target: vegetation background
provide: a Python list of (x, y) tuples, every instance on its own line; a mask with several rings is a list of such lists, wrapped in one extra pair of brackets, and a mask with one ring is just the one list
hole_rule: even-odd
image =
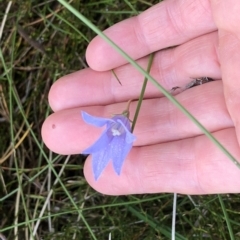
[[(59, 240), (72, 239), (121, 239), (126, 240), (171, 239), (171, 230), (173, 194), (140, 195), (124, 196), (117, 197), (101, 195), (90, 188), (84, 178), (82, 170), (84, 159), (81, 155), (73, 156), (60, 156), (51, 152), (44, 145), (41, 138), (41, 125), (51, 110), (48, 105), (48, 92), (52, 83), (62, 76), (86, 67), (85, 50), (88, 43), (95, 35), (92, 31), (55, 0), (29, 0), (13, 1), (1, 0), (0, 5), (0, 21), (3, 31), (0, 35), (0, 163), (0, 240), (55, 239)], [(240, 239), (240, 196), (235, 195), (188, 196), (178, 194), (177, 207), (176, 232), (176, 239)], [(147, 1), (143, 0), (71, 0), (67, 1), (102, 30), (126, 18), (133, 16), (159, 2), (154, 0)], [(7, 6), (11, 6), (5, 23), (4, 16)]]

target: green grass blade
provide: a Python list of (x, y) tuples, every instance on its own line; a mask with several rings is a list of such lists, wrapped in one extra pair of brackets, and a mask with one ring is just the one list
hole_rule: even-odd
[(225, 221), (226, 221), (229, 233), (229, 236), (231, 240), (235, 240), (235, 239), (232, 228), (228, 214), (223, 200), (221, 195), (218, 195), (218, 198), (223, 212)]

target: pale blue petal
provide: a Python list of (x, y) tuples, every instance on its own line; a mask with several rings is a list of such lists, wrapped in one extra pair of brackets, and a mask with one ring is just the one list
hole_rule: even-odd
[(111, 158), (110, 157), (110, 152), (107, 147), (105, 149), (99, 152), (95, 153), (92, 154), (92, 166), (95, 180), (97, 180), (100, 176), (103, 171), (109, 162)]
[[(136, 138), (131, 132), (131, 128), (129, 119), (123, 115), (115, 115), (112, 119), (106, 118), (101, 118), (92, 116), (82, 110), (81, 114), (84, 121), (89, 124), (99, 127), (106, 125), (106, 130), (102, 133), (100, 137), (94, 144), (82, 152), (85, 154), (92, 154), (92, 166), (95, 180), (98, 179), (111, 159), (113, 162), (113, 166), (116, 173), (120, 175), (123, 163), (125, 159), (132, 147), (132, 143)], [(118, 136), (113, 136), (113, 130), (116, 126), (117, 130), (119, 128), (121, 134)]]
[(81, 114), (84, 121), (89, 124), (99, 127), (101, 127), (107, 124), (108, 123), (115, 122), (114, 120), (107, 118), (103, 118), (92, 116), (89, 114), (83, 111), (81, 111)]
[(126, 143), (130, 144), (131, 143), (136, 140), (136, 137), (128, 130), (123, 122), (119, 119), (119, 120), (116, 121), (118, 122), (122, 125), (125, 130), (126, 134), (126, 138), (125, 139)]
[(101, 151), (106, 148), (108, 144), (112, 141), (113, 138), (114, 137), (108, 134), (107, 133), (108, 129), (106, 129), (102, 134), (98, 140), (92, 145), (86, 149), (81, 153), (86, 154), (90, 154), (95, 153), (99, 151)]
[(110, 156), (112, 160), (114, 169), (117, 174), (120, 175), (123, 163), (132, 147), (132, 143), (130, 144), (126, 143), (125, 138), (127, 136), (121, 135), (123, 136), (116, 137), (113, 139), (110, 145), (111, 145), (111, 156)]

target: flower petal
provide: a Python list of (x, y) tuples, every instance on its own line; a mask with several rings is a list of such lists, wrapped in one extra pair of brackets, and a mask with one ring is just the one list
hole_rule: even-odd
[(112, 160), (114, 169), (117, 174), (120, 175), (123, 163), (125, 159), (132, 147), (132, 143), (126, 143), (125, 138), (126, 137), (125, 134), (123, 135), (118, 137), (114, 137), (110, 145), (111, 146), (111, 150), (110, 152), (111, 156), (110, 156)]
[(83, 151), (81, 152), (84, 154), (90, 154), (95, 153), (99, 151), (101, 151), (106, 148), (111, 141), (112, 141), (113, 138), (114, 137), (108, 134), (107, 133), (108, 129), (106, 129), (102, 134), (98, 140), (93, 144), (89, 147)]
[(95, 180), (97, 180), (100, 176), (110, 160), (112, 160), (114, 169), (117, 174), (120, 175), (123, 163), (125, 159), (132, 147), (132, 143), (136, 138), (131, 132), (131, 128), (129, 119), (123, 115), (117, 115), (110, 119), (108, 118), (101, 118), (92, 116), (82, 110), (81, 114), (84, 121), (89, 124), (99, 127), (106, 125), (106, 129), (95, 143), (81, 153), (88, 154), (92, 154), (92, 166)]
[(81, 114), (84, 121), (89, 124), (99, 127), (101, 127), (105, 125), (110, 122), (115, 122), (114, 120), (107, 118), (105, 118), (95, 117), (83, 111), (81, 111)]
[(106, 147), (106, 148), (99, 152), (95, 153), (92, 154), (92, 166), (95, 180), (97, 180), (100, 176), (103, 171), (109, 162), (111, 158), (110, 157), (110, 150), (109, 152), (108, 147)]

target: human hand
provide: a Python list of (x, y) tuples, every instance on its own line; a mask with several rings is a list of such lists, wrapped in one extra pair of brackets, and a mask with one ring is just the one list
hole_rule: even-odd
[[(238, 107), (239, 99), (238, 80), (240, 76), (239, 66), (240, 62), (240, 41), (238, 28), (240, 4), (236, 1), (199, 1), (188, 0), (174, 1), (169, 0), (159, 4), (148, 10), (138, 17), (129, 19), (114, 26), (106, 31), (107, 35), (135, 59), (142, 58), (137, 62), (146, 68), (148, 60), (147, 54), (157, 50), (151, 70), (151, 75), (161, 83), (167, 90), (177, 86), (184, 86), (193, 78), (207, 76), (219, 80), (196, 87), (183, 92), (175, 97), (238, 159), (240, 159), (239, 139), (239, 114)], [(203, 135), (200, 130), (167, 100), (152, 84), (148, 83), (146, 93), (134, 133), (137, 137), (134, 147), (126, 159), (120, 176), (116, 175), (110, 163), (97, 182), (94, 180), (91, 164), (91, 156), (87, 159), (84, 169), (85, 176), (90, 185), (98, 191), (103, 193), (116, 195), (138, 193), (173, 192), (192, 194), (198, 194), (239, 192), (240, 170), (214, 145)], [(80, 116), (80, 111), (83, 110), (95, 116), (108, 117), (115, 113), (120, 113), (125, 109), (126, 103), (129, 99), (137, 99), (141, 89), (143, 77), (130, 65), (122, 65), (126, 62), (109, 46), (97, 36), (90, 44), (87, 50), (87, 58), (91, 69), (86, 69), (69, 75), (62, 78), (53, 85), (49, 94), (49, 103), (55, 113), (46, 119), (42, 129), (43, 140), (50, 149), (61, 154), (77, 154), (94, 142), (98, 137), (101, 131), (84, 123)], [(121, 87), (109, 69), (114, 68), (117, 75), (121, 81)], [(132, 102), (130, 112), (132, 116), (136, 107), (136, 102)], [(174, 45), (180, 45), (174, 48), (159, 50)]]

